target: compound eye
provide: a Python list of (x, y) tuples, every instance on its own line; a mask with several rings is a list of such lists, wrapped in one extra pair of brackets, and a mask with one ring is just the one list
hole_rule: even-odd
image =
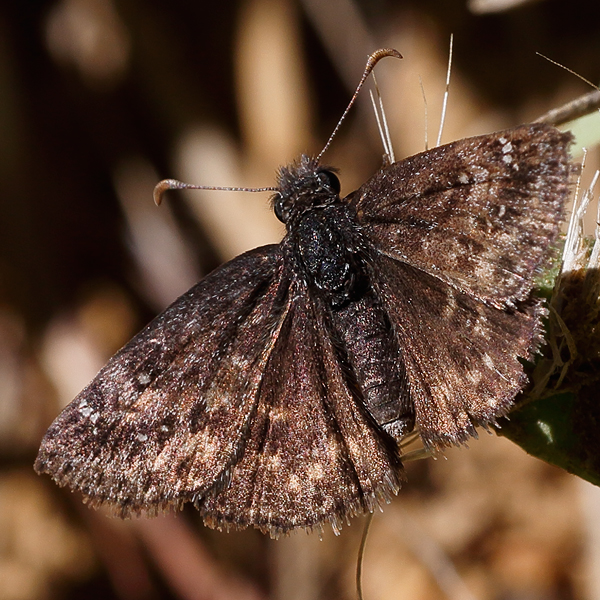
[(277, 195), (273, 202), (273, 209), (276, 216), (281, 222), (285, 224), (289, 217), (289, 211), (285, 204), (285, 200), (282, 195)]
[(326, 179), (329, 186), (333, 190), (336, 195), (340, 193), (341, 187), (340, 181), (336, 174), (328, 170), (324, 170), (320, 172)]

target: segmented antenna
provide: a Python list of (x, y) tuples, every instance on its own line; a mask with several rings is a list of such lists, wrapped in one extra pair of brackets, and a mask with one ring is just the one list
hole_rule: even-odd
[[(153, 194), (154, 202), (158, 205), (160, 205), (165, 192), (169, 190), (194, 189), (203, 190), (226, 191), (263, 192), (267, 191), (274, 192), (278, 191), (278, 187), (265, 187), (257, 188), (235, 187), (209, 186), (189, 184), (173, 179), (166, 179), (161, 181), (155, 186)], [(318, 162), (330, 145), (338, 130), (354, 103), (365, 81), (372, 71), (377, 63), (383, 58), (388, 57), (402, 58), (402, 56), (396, 49), (379, 49), (369, 56), (361, 79), (349, 103), (325, 145), (317, 157)]]
[(355, 101), (368, 76), (369, 76), (377, 63), (383, 58), (388, 57), (403, 58), (401, 54), (395, 49), (379, 49), (371, 54), (368, 58), (362, 77), (349, 103), (330, 136), (320, 153), (317, 155), (316, 160), (319, 161), (328, 148)]
[(189, 184), (173, 179), (166, 179), (159, 182), (155, 187), (153, 193), (154, 202), (157, 206), (161, 204), (165, 192), (169, 190), (194, 189), (202, 190), (225, 191), (263, 192), (268, 191), (275, 192), (279, 189), (276, 187), (265, 187), (257, 188), (217, 186), (208, 186)]

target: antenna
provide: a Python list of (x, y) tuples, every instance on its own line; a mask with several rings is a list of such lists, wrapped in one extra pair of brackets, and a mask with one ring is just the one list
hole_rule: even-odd
[(317, 155), (316, 160), (319, 161), (328, 148), (355, 101), (368, 76), (369, 76), (377, 63), (383, 58), (388, 57), (403, 58), (401, 54), (395, 49), (379, 49), (371, 54), (368, 58), (362, 77), (349, 103), (330, 136), (320, 153)]
[[(244, 187), (234, 187), (208, 186), (188, 184), (174, 179), (166, 179), (161, 181), (155, 186), (153, 194), (154, 201), (156, 205), (160, 205), (165, 192), (169, 190), (195, 189), (200, 190), (229, 191), (262, 192), (268, 191), (273, 192), (277, 192), (279, 188), (275, 187), (248, 188)], [(377, 63), (383, 58), (388, 57), (402, 58), (402, 56), (396, 49), (379, 49), (371, 54), (368, 58), (362, 77), (349, 103), (325, 145), (317, 157), (317, 162), (329, 147), (341, 124), (344, 120), (355, 101), (365, 81), (372, 71)], [(384, 127), (387, 131), (387, 122)]]
[(263, 192), (267, 191), (278, 192), (278, 187), (247, 188), (243, 187), (204, 186), (200, 185), (189, 184), (173, 179), (166, 179), (159, 182), (155, 187), (153, 193), (154, 202), (158, 207), (161, 203), (165, 192), (169, 190), (194, 189), (204, 190), (225, 191)]

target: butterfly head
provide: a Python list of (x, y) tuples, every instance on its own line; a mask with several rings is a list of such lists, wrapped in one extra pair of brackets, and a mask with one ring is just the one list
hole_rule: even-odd
[(317, 160), (303, 154), (299, 161), (280, 169), (278, 176), (278, 191), (272, 198), (273, 209), (278, 219), (289, 227), (293, 221), (307, 210), (331, 204), (339, 200), (340, 182), (333, 168), (321, 165)]

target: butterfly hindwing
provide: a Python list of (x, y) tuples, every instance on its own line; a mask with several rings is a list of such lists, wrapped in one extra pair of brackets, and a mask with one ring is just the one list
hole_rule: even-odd
[(439, 447), (465, 442), (468, 437), (476, 435), (475, 426), (494, 423), (497, 417), (506, 414), (515, 396), (525, 383), (525, 376), (519, 358), (529, 358), (541, 335), (539, 319), (540, 305), (536, 300), (519, 303), (519, 307), (502, 309), (487, 305), (441, 280), (388, 257), (379, 257), (374, 266), (374, 284), (386, 309), (401, 348), (419, 432), (426, 444)]
[(403, 473), (396, 443), (377, 428), (363, 405), (350, 391), (324, 317), (327, 309), (309, 295), (307, 287), (296, 280), (290, 293), (293, 299), (265, 370), (256, 414), (252, 422), (244, 458), (232, 469), (231, 486), (217, 494), (209, 494), (197, 504), (209, 524), (220, 527), (253, 525), (273, 535), (298, 527), (313, 528), (329, 521), (336, 531), (351, 516), (371, 510), (397, 492)]

